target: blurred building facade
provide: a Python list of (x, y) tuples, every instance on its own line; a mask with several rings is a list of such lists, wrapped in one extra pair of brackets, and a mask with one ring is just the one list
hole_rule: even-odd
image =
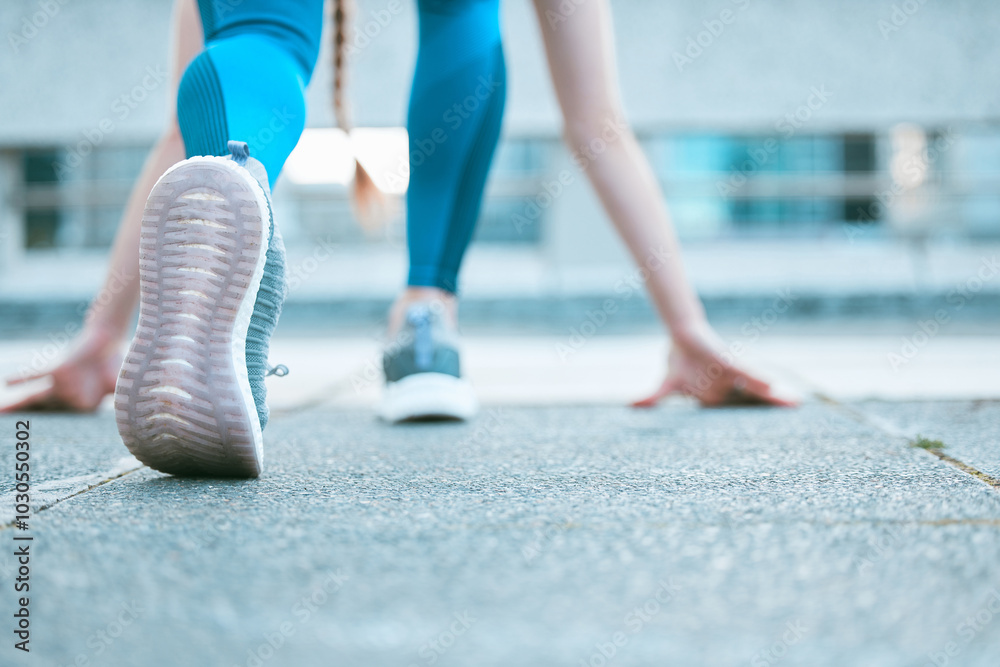
[[(663, 186), (683, 239), (831, 238), (843, 241), (946, 237), (967, 240), (1000, 237), (1000, 87), (991, 83), (1000, 80), (1000, 4), (983, 0), (956, 2), (842, 0), (828, 3), (790, 3), (777, 0), (722, 0), (696, 1), (617, 0), (612, 3), (625, 108)], [(131, 182), (163, 125), (171, 97), (168, 35), (170, 0), (14, 0), (0, 5), (4, 41), (0, 63), (0, 273), (52, 252), (102, 255), (112, 239)], [(537, 18), (528, 0), (505, 0), (503, 8), (510, 87), (504, 132), (478, 234), (478, 241), (538, 253), (557, 265), (621, 260), (622, 252), (585, 180), (560, 141), (560, 117), (546, 69)], [(416, 45), (414, 3), (397, 0), (360, 0), (352, 37), (350, 95), (357, 126), (388, 128), (402, 127)], [(403, 213), (379, 234), (366, 234), (351, 220), (344, 183), (305, 183), (286, 178), (276, 193), (293, 244), (318, 238), (344, 245), (399, 243)], [(326, 50), (309, 91), (309, 127), (330, 128), (330, 56)], [(570, 21), (581, 0), (566, 0), (549, 22)]]

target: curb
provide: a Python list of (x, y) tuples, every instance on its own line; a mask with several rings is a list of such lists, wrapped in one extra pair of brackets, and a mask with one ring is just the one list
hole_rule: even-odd
[[(852, 320), (867, 321), (919, 321), (932, 318), (943, 309), (954, 320), (984, 324), (1000, 323), (1000, 292), (976, 293), (965, 299), (953, 293), (903, 293), (799, 294), (785, 300), (775, 294), (707, 295), (702, 297), (710, 320), (719, 325), (739, 325), (757, 318), (799, 323)], [(568, 329), (590, 322), (603, 333), (632, 333), (660, 329), (659, 321), (649, 301), (644, 296), (594, 295), (519, 297), (486, 297), (465, 299), (460, 304), (463, 331), (546, 333), (564, 333)], [(282, 328), (334, 335), (381, 329), (390, 298), (347, 298), (291, 299), (285, 303), (281, 319)], [(0, 338), (20, 338), (44, 335), (75, 335), (79, 330), (87, 302), (75, 299), (35, 301), (8, 299), (0, 301)]]

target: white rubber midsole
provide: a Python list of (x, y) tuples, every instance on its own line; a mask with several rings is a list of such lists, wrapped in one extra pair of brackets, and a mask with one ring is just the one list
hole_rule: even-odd
[(423, 372), (414, 374), (386, 385), (379, 411), (380, 418), (390, 422), (435, 417), (468, 420), (475, 416), (478, 410), (478, 402), (471, 384), (466, 380), (445, 374), (432, 372)]

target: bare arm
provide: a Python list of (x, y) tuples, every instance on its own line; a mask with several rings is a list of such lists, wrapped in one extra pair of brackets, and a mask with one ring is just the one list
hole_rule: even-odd
[(575, 151), (602, 136), (608, 147), (588, 165), (586, 172), (611, 220), (638, 264), (643, 265), (654, 251), (667, 255), (670, 261), (650, 275), (647, 286), (658, 312), (675, 337), (684, 335), (687, 329), (705, 321), (704, 311), (684, 272), (680, 249), (669, 214), (653, 173), (631, 129), (626, 123), (620, 102), (609, 5), (603, 0), (583, 3), (563, 22), (550, 27), (545, 11), (559, 12), (560, 0), (535, 0), (553, 82), (563, 114), (565, 139), (570, 149)]
[[(709, 405), (748, 399), (780, 404), (786, 403), (772, 395), (768, 385), (734, 366), (723, 356), (724, 345), (708, 324), (702, 304), (687, 280), (675, 231), (657, 180), (633, 133), (624, 118), (619, 93), (610, 7), (607, 0), (592, 0), (575, 6), (573, 14), (551, 26), (546, 12), (559, 13), (564, 0), (535, 0), (553, 82), (564, 119), (565, 140), (572, 152), (600, 137), (606, 148), (587, 164), (586, 173), (605, 209), (637, 264), (651, 269), (646, 285), (656, 309), (673, 337), (669, 375), (656, 393), (638, 404), (651, 405), (670, 393), (686, 393)], [(665, 256), (665, 261), (650, 259)]]

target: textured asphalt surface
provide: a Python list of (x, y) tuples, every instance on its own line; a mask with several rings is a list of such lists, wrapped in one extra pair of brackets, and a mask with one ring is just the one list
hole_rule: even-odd
[[(996, 666), (1000, 652), (1000, 489), (908, 443), (914, 433), (945, 440), (949, 456), (997, 477), (999, 408), (993, 403), (865, 403), (842, 406), (811, 404), (796, 410), (700, 410), (677, 403), (646, 412), (612, 407), (489, 408), (472, 424), (383, 425), (368, 412), (318, 409), (281, 414), (267, 427), (266, 474), (253, 482), (169, 478), (129, 461), (108, 412), (85, 417), (31, 414), (32, 464), (43, 505), (26, 532), (1, 529), (3, 582), (0, 665), (325, 665), (629, 665)], [(31, 534), (31, 654), (13, 650), (13, 535)], [(3, 491), (12, 490), (14, 422), (23, 416), (0, 418)], [(9, 521), (11, 496), (3, 496), (3, 521)]]

